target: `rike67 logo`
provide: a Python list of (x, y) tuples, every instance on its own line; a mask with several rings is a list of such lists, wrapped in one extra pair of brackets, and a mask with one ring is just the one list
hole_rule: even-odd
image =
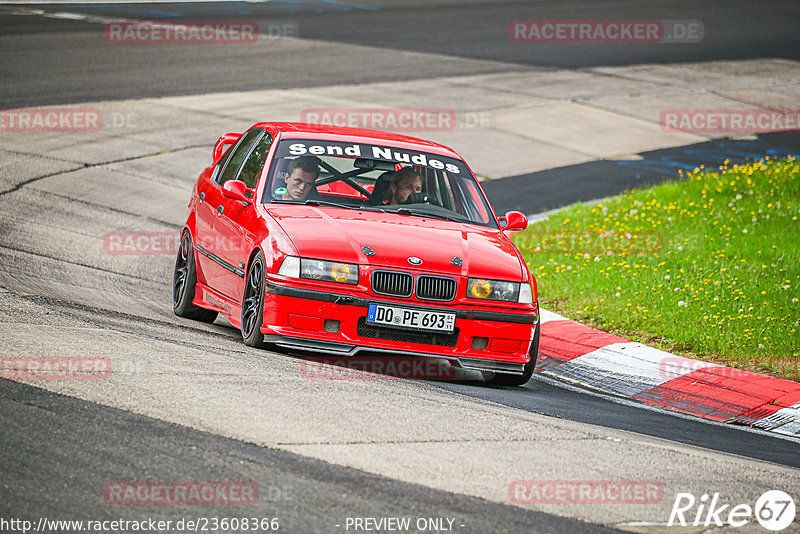
[(791, 496), (780, 490), (771, 490), (762, 494), (756, 501), (754, 507), (749, 504), (737, 504), (725, 503), (718, 492), (712, 495), (704, 494), (697, 500), (692, 493), (677, 493), (667, 526), (682, 526), (707, 527), (711, 526), (722, 527), (726, 525), (734, 527), (739, 527), (752, 523), (754, 519), (765, 529), (775, 532), (784, 530), (793, 523), (796, 513), (795, 503)]

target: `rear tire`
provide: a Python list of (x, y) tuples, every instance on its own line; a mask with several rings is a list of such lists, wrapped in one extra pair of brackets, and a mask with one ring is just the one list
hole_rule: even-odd
[(508, 374), (504, 373), (494, 373), (494, 377), (484, 380), (488, 385), (511, 386), (521, 386), (528, 382), (533, 374), (538, 356), (539, 341), (540, 333), (540, 323), (537, 323), (534, 337), (530, 351), (530, 361), (524, 367), (523, 375)]
[(196, 270), (194, 252), (191, 237), (188, 231), (183, 233), (175, 265), (173, 280), (173, 309), (175, 314), (182, 317), (209, 323), (213, 323), (219, 313), (215, 311), (205, 309), (193, 304), (196, 285)]
[(243, 299), (241, 321), (241, 330), (244, 343), (252, 347), (262, 347), (264, 340), (264, 336), (261, 330), (263, 322), (265, 280), (265, 271), (263, 253), (259, 250), (249, 266)]

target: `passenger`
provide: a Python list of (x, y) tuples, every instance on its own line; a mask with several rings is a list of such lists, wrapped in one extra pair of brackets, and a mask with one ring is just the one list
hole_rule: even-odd
[(284, 178), (286, 186), (285, 188), (279, 188), (274, 191), (274, 195), (276, 199), (302, 202), (306, 200), (315, 189), (315, 184), (320, 172), (318, 164), (318, 158), (311, 156), (301, 156), (291, 161), (287, 169), (287, 172)]

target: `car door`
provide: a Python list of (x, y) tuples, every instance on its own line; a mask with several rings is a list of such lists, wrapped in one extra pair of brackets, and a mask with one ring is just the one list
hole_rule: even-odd
[(227, 275), (230, 271), (229, 266), (222, 262), (218, 254), (220, 248), (224, 248), (223, 242), (218, 234), (218, 223), (224, 198), (221, 189), (221, 184), (236, 175), (242, 163), (246, 158), (255, 142), (265, 131), (254, 128), (244, 134), (234, 146), (230, 148), (220, 161), (210, 178), (202, 181), (198, 188), (199, 199), (196, 211), (196, 227), (195, 246), (197, 250), (198, 276), (206, 285), (228, 297), (234, 296), (224, 290)]
[[(215, 232), (219, 240), (215, 253), (220, 260), (229, 266), (221, 275), (220, 291), (240, 302), (244, 287), (244, 273), (249, 255), (253, 248), (256, 236), (251, 232), (255, 225), (256, 211), (252, 203), (247, 203), (222, 196), (218, 205)], [(272, 136), (265, 131), (251, 146), (249, 152), (235, 173), (225, 173), (220, 180), (220, 185), (224, 185), (225, 181), (235, 179), (245, 182), (254, 201), (255, 197), (254, 188), (260, 176), (272, 144)]]

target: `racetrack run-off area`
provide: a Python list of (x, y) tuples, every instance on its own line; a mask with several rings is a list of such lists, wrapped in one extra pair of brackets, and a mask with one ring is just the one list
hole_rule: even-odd
[(752, 426), (794, 436), (800, 435), (800, 386), (797, 382), (681, 357), (597, 330), (549, 312), (542, 312), (542, 339), (537, 370), (554, 377), (654, 405), (676, 410), (712, 420)]

